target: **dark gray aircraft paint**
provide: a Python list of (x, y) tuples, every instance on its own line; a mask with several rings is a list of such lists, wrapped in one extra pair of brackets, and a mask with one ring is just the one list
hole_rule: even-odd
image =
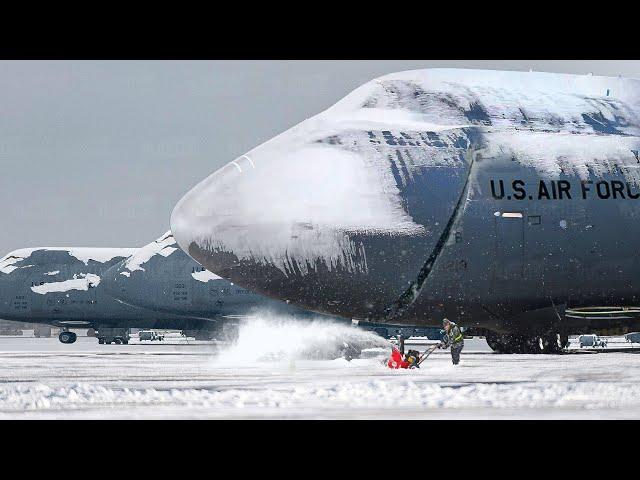
[[(125, 304), (163, 313), (213, 320), (232, 322), (258, 314), (269, 314), (279, 317), (291, 317), (297, 320), (312, 319), (345, 322), (344, 318), (328, 316), (310, 312), (278, 300), (257, 294), (207, 271), (178, 247), (171, 233), (167, 232), (157, 240), (139, 249), (129, 257), (110, 268), (103, 277), (104, 287), (112, 296)], [(363, 323), (360, 328), (375, 331), (385, 338), (401, 333), (405, 336), (427, 336), (434, 339), (441, 337), (438, 329), (369, 324)]]
[[(324, 112), (304, 122), (231, 162), (191, 190), (175, 207), (170, 225), (179, 245), (205, 267), (242, 286), (314, 311), (375, 322), (437, 326), (445, 315), (486, 337), (492, 348), (504, 351), (552, 352), (568, 342), (568, 334), (589, 330), (640, 328), (640, 319), (632, 307), (640, 304), (640, 261), (636, 241), (640, 233), (640, 80), (542, 73), (436, 69), (392, 74), (367, 83)], [(614, 307), (623, 313), (588, 314), (597, 307)]]
[(212, 319), (243, 317), (261, 311), (269, 311), (273, 313), (306, 316), (308, 312), (280, 301), (259, 295), (224, 279), (208, 271), (182, 251), (177, 245), (171, 233), (168, 232), (157, 240), (141, 248), (109, 269), (104, 276), (104, 286), (110, 294), (125, 304), (166, 313)]
[(107, 291), (103, 280), (107, 271), (130, 256), (137, 249), (63, 248), (37, 248), (16, 250), (0, 260), (0, 318), (16, 321), (46, 324), (64, 328), (128, 328), (132, 327), (191, 330), (214, 330), (219, 327), (209, 319), (198, 318), (187, 315), (178, 315), (127, 305), (111, 296)]

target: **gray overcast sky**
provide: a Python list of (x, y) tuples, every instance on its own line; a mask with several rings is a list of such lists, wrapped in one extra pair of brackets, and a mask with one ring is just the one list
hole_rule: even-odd
[(363, 83), (375, 77), (396, 71), (432, 67), (456, 67), (586, 73), (640, 78), (640, 61), (213, 61), (209, 62), (129, 61), (14, 61), (0, 62), (0, 256), (13, 249), (29, 246), (142, 246), (168, 230), (172, 207), (187, 190), (224, 164), (293, 125), (325, 109)]

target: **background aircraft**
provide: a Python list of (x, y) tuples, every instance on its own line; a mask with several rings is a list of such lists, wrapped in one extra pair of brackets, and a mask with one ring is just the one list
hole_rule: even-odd
[(128, 341), (128, 329), (132, 327), (181, 330), (210, 338), (222, 327), (215, 319), (191, 316), (183, 312), (179, 315), (154, 309), (146, 309), (123, 303), (110, 295), (105, 288), (103, 280), (106, 273), (110, 268), (130, 257), (137, 249), (66, 248), (36, 248), (17, 250), (0, 259), (0, 318), (15, 321), (46, 324), (62, 328), (59, 338), (62, 343), (74, 343), (77, 335), (67, 329), (72, 328), (94, 328), (100, 342), (106, 335), (124, 342)]

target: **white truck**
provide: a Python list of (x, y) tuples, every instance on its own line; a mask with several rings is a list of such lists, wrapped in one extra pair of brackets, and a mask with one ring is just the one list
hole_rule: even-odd
[(153, 330), (141, 330), (138, 334), (140, 342), (141, 341), (164, 341), (164, 335)]
[(589, 334), (587, 335), (581, 335), (578, 340), (580, 348), (587, 347), (591, 347), (595, 348), (598, 347), (602, 348), (606, 348), (607, 344), (607, 341), (602, 339), (597, 335), (593, 334)]
[(631, 343), (640, 343), (640, 332), (633, 332), (631, 333), (626, 333), (625, 338), (626, 342)]

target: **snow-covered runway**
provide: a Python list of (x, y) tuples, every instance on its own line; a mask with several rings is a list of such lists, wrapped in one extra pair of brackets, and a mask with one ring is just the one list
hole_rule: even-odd
[(45, 339), (2, 337), (0, 341), (0, 418), (381, 418), (640, 418), (640, 355), (624, 353), (548, 356), (489, 354), (485, 342), (468, 341), (460, 367), (451, 366), (449, 353), (438, 352), (431, 356), (420, 370), (392, 371), (379, 364), (385, 350), (366, 352), (368, 357), (348, 362), (344, 360), (284, 360), (232, 362), (223, 361), (228, 352), (213, 344), (185, 345), (98, 345), (94, 338), (80, 338), (75, 345), (60, 345), (55, 338)]

